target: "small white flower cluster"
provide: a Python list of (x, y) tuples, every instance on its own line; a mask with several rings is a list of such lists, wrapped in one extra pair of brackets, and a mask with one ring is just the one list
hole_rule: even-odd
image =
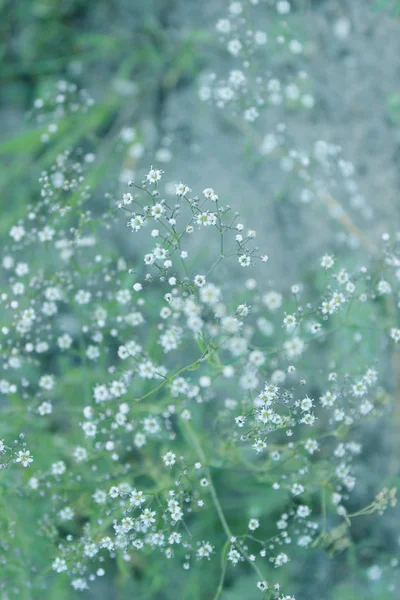
[[(17, 439), (13, 440), (11, 444), (7, 445), (4, 439), (0, 439), (0, 470), (7, 469), (11, 463), (18, 464), (25, 468), (30, 466), (34, 459), (24, 440), (24, 434), (20, 433)], [(2, 391), (4, 390), (4, 379), (1, 383)]]
[[(342, 224), (347, 220), (347, 212), (370, 222), (373, 212), (361, 191), (355, 177), (356, 167), (343, 156), (341, 147), (319, 138), (308, 148), (300, 147), (286, 123), (282, 111), (304, 110), (311, 111), (316, 103), (312, 90), (318, 86), (304, 69), (307, 54), (302, 43), (295, 36), (295, 22), (288, 21), (291, 17), (291, 3), (278, 1), (271, 6), (263, 2), (231, 2), (227, 16), (219, 19), (216, 25), (216, 33), (229, 54), (230, 73), (220, 78), (214, 73), (204, 75), (199, 90), (200, 100), (213, 102), (227, 113), (233, 115), (232, 126), (236, 127), (246, 140), (246, 152), (251, 147), (258, 161), (260, 157), (273, 161), (281, 172), (282, 182), (287, 188), (289, 173), (293, 188), (290, 195), (308, 210), (316, 210), (320, 203), (326, 207), (328, 217)], [(354, 227), (347, 232), (340, 231), (341, 242), (353, 247), (359, 243)], [(265, 65), (266, 55), (269, 59), (269, 69), (266, 75)], [(282, 69), (283, 56), (285, 65), (290, 64), (292, 68)], [(270, 119), (262, 118), (264, 111)], [(274, 62), (276, 55), (281, 59)]]
[[(6, 408), (16, 406), (29, 432), (33, 457), (22, 436), (11, 445), (0, 440), (0, 466), (36, 467), (40, 446), (47, 448), (38, 468), (23, 485), (24, 495), (40, 498), (41, 523), (51, 539), (63, 537), (47, 560), (55, 572), (70, 578), (73, 590), (86, 591), (94, 580), (105, 575), (108, 559), (121, 558), (128, 566), (139, 553), (175, 560), (187, 571), (214, 559), (232, 568), (245, 564), (256, 572), (258, 590), (280, 597), (280, 584), (271, 585), (264, 572), (289, 567), (297, 552), (317, 545), (325, 535), (327, 509), (335, 526), (347, 528), (355, 516), (382, 511), (395, 502), (393, 492), (383, 493), (358, 513), (349, 513), (350, 495), (357, 487), (361, 426), (385, 413), (386, 382), (373, 348), (388, 350), (400, 341), (397, 315), (400, 304), (400, 235), (383, 234), (382, 262), (355, 268), (353, 260), (342, 260), (331, 248), (316, 262), (309, 280), (278, 286), (266, 278), (268, 255), (256, 245), (257, 232), (244, 224), (212, 186), (195, 195), (185, 182), (164, 186), (165, 172), (152, 164), (139, 185), (133, 182), (119, 195), (117, 217), (112, 208), (101, 215), (87, 207), (91, 193), (84, 176), (95, 155), (65, 151), (41, 177), (41, 197), (11, 229), (2, 264), (7, 282), (0, 296), (4, 319), (0, 389)], [(287, 45), (290, 55), (302, 53), (302, 43), (247, 26), (242, 3), (234, 1), (229, 5), (229, 17), (216, 25), (230, 55), (244, 63), (230, 72), (228, 82), (216, 82), (202, 96), (215, 95), (220, 106), (242, 99), (247, 123), (257, 120), (263, 107), (297, 102), (310, 108), (314, 101), (298, 85), (273, 78), (250, 82), (247, 61), (274, 44)], [(353, 203), (369, 213), (353, 180), (354, 166), (341, 158), (340, 149), (319, 140), (310, 152), (292, 150), (282, 123), (260, 143), (263, 156), (282, 149), (281, 166), (284, 173), (294, 173), (302, 183), (301, 202), (329, 197), (329, 187), (314, 171), (334, 177), (340, 172)], [(233, 533), (214, 479), (214, 469), (245, 469), (263, 488), (268, 484), (282, 506), (273, 538), (261, 509), (244, 509)], [(68, 111), (86, 110), (92, 103), (84, 93), (82, 104), (73, 104), (74, 87), (61, 81), (55, 110), (49, 109), (48, 118), (54, 122)], [(107, 236), (120, 236), (120, 213), (127, 215), (127, 229), (134, 251), (121, 258), (107, 247)], [(134, 128), (123, 128), (119, 137), (136, 157), (142, 151)], [(219, 548), (212, 529), (205, 531), (202, 523), (214, 522), (218, 519), (226, 546)], [(282, 0), (275, 4), (280, 19), (290, 13), (290, 3)], [(235, 480), (238, 501), (246, 505), (239, 475)], [(200, 264), (194, 260), (194, 248), (206, 248)], [(384, 332), (378, 326), (381, 311), (386, 311)], [(371, 569), (369, 579), (377, 579), (378, 569)], [(322, 498), (315, 494), (323, 482)], [(371, 344), (365, 345), (367, 326)], [(20, 482), (12, 480), (12, 494)]]
[(35, 99), (32, 112), (32, 116), (35, 122), (44, 130), (41, 136), (41, 142), (47, 143), (57, 134), (59, 127), (59, 123), (65, 116), (70, 114), (85, 113), (93, 106), (94, 102), (89, 93), (84, 89), (78, 88), (76, 84), (64, 80), (60, 80), (55, 84), (55, 89), (43, 96)]
[(303, 44), (291, 35), (290, 31), (283, 20), (290, 12), (290, 3), (281, 1), (272, 9), (263, 3), (254, 2), (247, 5), (243, 2), (230, 2), (227, 16), (218, 20), (215, 29), (220, 41), (231, 57), (234, 64), (228, 75), (220, 79), (214, 73), (205, 77), (199, 89), (199, 95), (202, 101), (213, 100), (219, 108), (228, 107), (235, 112), (240, 111), (240, 118), (249, 123), (255, 122), (266, 107), (278, 107), (285, 103), (290, 109), (301, 107), (308, 109), (314, 107), (314, 99), (311, 93), (307, 74), (303, 70), (282, 80), (282, 69), (276, 68), (276, 73), (270, 73), (265, 77), (265, 57), (286, 54), (288, 61), (303, 54)]
[[(245, 562), (257, 569), (259, 590), (271, 589), (259, 566), (264, 561), (282, 569), (291, 561), (290, 545), (304, 549), (316, 542), (321, 532), (319, 520), (309, 518), (320, 509), (309, 499), (325, 468), (319, 457), (331, 456), (331, 473), (326, 485), (335, 518), (348, 524), (352, 517), (345, 505), (356, 486), (357, 459), (363, 447), (350, 435), (363, 420), (378, 417), (381, 410), (378, 370), (339, 358), (333, 372), (328, 354), (323, 376), (308, 372), (299, 360), (335, 333), (343, 346), (360, 343), (346, 323), (366, 310), (373, 321), (378, 299), (399, 293), (398, 247), (387, 242), (384, 250), (388, 267), (385, 279), (373, 277), (367, 267), (351, 273), (327, 252), (315, 267), (325, 280), (318, 297), (307, 301), (308, 285), (294, 283), (287, 294), (264, 286), (254, 279), (244, 281), (245, 298), (233, 303), (231, 282), (220, 281), (217, 270), (231, 258), (236, 266), (265, 265), (264, 255), (254, 245), (255, 231), (246, 229), (211, 187), (194, 197), (186, 184), (177, 184), (173, 201), (161, 195), (162, 171), (153, 167), (120, 205), (139, 244), (142, 256), (135, 259), (135, 272), (128, 270), (126, 260), (105, 258), (100, 243), (105, 217), (98, 219), (98, 234), (87, 244), (84, 230), (94, 224), (86, 211), (75, 226), (67, 229), (63, 221), (75, 215), (48, 210), (53, 233), (46, 243), (64, 251), (55, 254), (65, 269), (45, 274), (27, 259), (27, 250), (39, 242), (37, 225), (50, 203), (47, 191), (34, 217), (22, 221), (10, 231), (12, 243), (2, 264), (9, 277), (9, 290), (2, 294), (2, 305), (14, 327), (5, 332), (11, 341), (4, 366), (9, 376), (1, 380), (2, 394), (21, 394), (32, 418), (52, 425), (59, 414), (79, 433), (75, 442), (67, 436), (62, 447), (52, 440), (47, 465), (28, 480), (29, 491), (48, 499), (48, 516), (56, 527), (76, 526), (83, 504), (91, 504), (95, 517), (77, 534), (71, 532), (52, 558), (53, 571), (70, 575), (72, 588), (85, 591), (92, 580), (105, 574), (105, 558), (120, 553), (128, 563), (134, 553), (160, 552), (167, 560), (176, 557), (187, 571), (203, 559), (211, 560), (218, 550), (210, 540), (195, 539), (190, 531), (205, 511), (214, 510), (223, 515), (211, 474), (195, 430), (201, 422), (202, 404), (218, 425), (220, 440), (229, 440), (237, 449), (230, 460), (233, 466), (255, 451), (250, 468), (271, 470), (271, 489), (282, 495), (284, 510), (276, 522), (276, 535), (272, 541), (266, 537), (262, 518), (250, 517), (239, 536), (229, 533), (226, 560), (233, 567)], [(206, 240), (210, 251), (200, 269), (194, 268), (189, 259), (194, 235)], [(26, 468), (33, 462), (29, 449), (14, 449), (13, 460)], [(23, 364), (33, 371), (28, 381), (17, 375)], [(85, 478), (85, 502), (81, 501), (81, 478)], [(36, 371), (37, 364), (49, 365), (50, 353), (53, 367)], [(75, 171), (69, 160), (57, 162)], [(70, 374), (76, 370), (81, 374), (75, 383)], [(220, 516), (226, 535), (230, 525)], [(395, 342), (397, 328), (393, 327), (389, 333)], [(92, 264), (89, 276), (83, 265)], [(41, 177), (46, 190), (49, 179)]]

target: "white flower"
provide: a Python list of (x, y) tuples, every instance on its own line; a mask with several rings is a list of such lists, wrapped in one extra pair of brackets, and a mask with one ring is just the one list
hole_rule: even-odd
[(305, 505), (300, 505), (299, 507), (298, 505), (297, 511), (296, 513), (299, 518), (304, 518), (308, 517), (311, 513), (311, 511), (309, 507)]
[(184, 196), (189, 192), (191, 191), (190, 188), (186, 185), (182, 183), (180, 183), (175, 186), (175, 192), (178, 197)]
[(260, 524), (258, 519), (253, 518), (249, 520), (248, 527), (248, 528), (250, 531), (254, 531), (259, 528)]
[(292, 331), (296, 328), (297, 324), (297, 320), (295, 315), (286, 315), (283, 320), (283, 325), (287, 331)]
[(249, 256), (245, 255), (241, 255), (238, 257), (238, 261), (239, 263), (242, 267), (246, 267), (250, 265), (251, 264), (251, 260)]
[(289, 13), (291, 9), (290, 4), (288, 1), (289, 0), (279, 0), (276, 5), (277, 12), (282, 15), (285, 15)]
[(161, 179), (162, 175), (163, 172), (161, 170), (152, 168), (149, 171), (146, 176), (146, 180), (151, 183), (155, 183), (159, 181)]
[(171, 466), (175, 464), (176, 460), (176, 456), (173, 452), (169, 451), (162, 457), (163, 459), (164, 464), (167, 466)]
[(301, 43), (297, 40), (291, 40), (289, 44), (289, 50), (294, 54), (299, 54), (303, 51), (303, 47)]
[(280, 308), (282, 304), (282, 295), (277, 292), (273, 291), (266, 294), (261, 298), (263, 302), (267, 307), (272, 312)]
[(229, 11), (231, 14), (236, 16), (242, 13), (243, 9), (241, 2), (237, 1), (235, 1), (231, 3), (229, 7)]
[(145, 501), (145, 499), (144, 495), (142, 491), (138, 491), (135, 489), (131, 491), (130, 496), (130, 502), (133, 506), (138, 507), (142, 505)]
[(397, 344), (400, 340), (400, 329), (398, 328), (392, 328), (390, 332), (390, 336)]
[(17, 242), (21, 240), (24, 236), (25, 235), (25, 231), (23, 226), (13, 226), (10, 231), (9, 233), (12, 238)]
[(373, 565), (368, 569), (367, 574), (368, 578), (372, 581), (376, 581), (380, 579), (382, 574), (382, 569), (377, 565)]
[(391, 286), (387, 281), (383, 280), (381, 280), (378, 284), (377, 288), (379, 293), (383, 295), (386, 294), (390, 294), (392, 290)]
[(334, 264), (334, 260), (333, 257), (327, 254), (325, 254), (322, 258), (320, 263), (323, 268), (328, 269), (332, 268)]
[(256, 31), (254, 34), (254, 39), (255, 43), (259, 45), (263, 45), (267, 43), (268, 39), (268, 37), (266, 33), (262, 31)]
[(58, 557), (53, 561), (52, 566), (53, 570), (54, 570), (58, 573), (60, 573), (67, 570), (68, 568), (65, 559), (63, 559)]
[(124, 193), (123, 196), (123, 203), (124, 205), (128, 205), (132, 203), (133, 201), (133, 197), (131, 193)]
[(123, 127), (121, 130), (120, 134), (121, 138), (124, 142), (128, 143), (132, 142), (135, 138), (136, 136), (136, 132), (134, 128), (130, 127)]
[(257, 588), (261, 591), (263, 592), (267, 590), (268, 589), (268, 585), (266, 581), (258, 581), (257, 584)]
[(139, 231), (145, 222), (143, 217), (140, 215), (135, 215), (128, 223), (134, 231)]
[(65, 507), (59, 511), (59, 516), (61, 520), (63, 520), (67, 521), (72, 520), (74, 516), (74, 512), (72, 508), (70, 507)]
[(124, 305), (130, 302), (132, 296), (130, 290), (126, 289), (122, 289), (124, 290), (119, 290), (116, 295), (116, 298), (117, 302)]
[(205, 559), (210, 559), (210, 557), (214, 549), (214, 547), (208, 542), (202, 542), (197, 551), (197, 557), (200, 559), (207, 558)]
[(305, 411), (309, 411), (313, 406), (313, 400), (308, 397), (305, 397), (300, 403), (300, 407), (303, 412)]
[(200, 289), (200, 298), (203, 303), (211, 305), (214, 305), (218, 303), (221, 297), (221, 292), (220, 288), (211, 283), (208, 283)]
[(365, 400), (360, 406), (359, 408), (360, 414), (364, 416), (371, 412), (373, 410), (374, 406), (369, 400)]
[(289, 558), (286, 553), (280, 553), (275, 559), (275, 567), (279, 567), (285, 564), (289, 561)]
[(50, 241), (52, 240), (55, 234), (55, 230), (48, 226), (46, 226), (42, 231), (38, 232), (38, 237), (41, 242), (45, 242)]
[(66, 470), (66, 466), (64, 462), (63, 461), (59, 461), (57, 462), (52, 464), (51, 469), (52, 474), (55, 475), (60, 475), (64, 474)]
[(255, 441), (255, 442), (252, 446), (252, 448), (256, 450), (257, 453), (259, 453), (266, 449), (267, 447), (267, 445), (265, 441), (261, 439), (259, 439)]
[(27, 450), (23, 451), (19, 451), (17, 457), (14, 462), (21, 463), (23, 467), (27, 467), (33, 462), (33, 458), (30, 454), (30, 450)]
[(88, 291), (83, 290), (79, 290), (77, 294), (75, 295), (75, 299), (78, 304), (88, 304), (90, 301), (91, 297), (91, 293)]
[(249, 122), (253, 122), (259, 117), (259, 113), (256, 107), (251, 107), (245, 110), (243, 115), (245, 120)]
[(295, 496), (299, 495), (303, 493), (305, 488), (304, 487), (303, 485), (298, 483), (294, 483), (291, 487), (291, 491), (294, 496)]
[(47, 415), (52, 413), (52, 406), (51, 402), (45, 401), (40, 404), (38, 408), (38, 413), (42, 416)]
[(39, 386), (44, 389), (47, 390), (51, 390), (54, 388), (55, 382), (54, 377), (51, 375), (44, 375), (40, 378), (39, 382)]
[(233, 39), (228, 42), (227, 48), (230, 53), (234, 56), (237, 56), (240, 52), (242, 48), (242, 46), (241, 42), (237, 39)]
[(97, 427), (95, 423), (90, 422), (86, 422), (82, 424), (82, 429), (85, 434), (86, 437), (95, 437), (95, 436), (97, 432)]
[(152, 217), (156, 220), (160, 219), (165, 212), (165, 208), (162, 203), (157, 203), (151, 207), (151, 213)]
[(242, 557), (240, 553), (236, 548), (232, 547), (231, 547), (229, 551), (227, 556), (229, 561), (234, 565), (238, 564), (242, 559)]
[(211, 226), (216, 224), (217, 220), (216, 215), (213, 213), (209, 213), (211, 212), (207, 211), (200, 214), (196, 217), (196, 222), (198, 225), (206, 227)]
[(290, 340), (284, 342), (284, 348), (289, 359), (290, 358), (296, 358), (301, 356), (305, 346), (304, 342), (298, 337), (294, 337)]
[(317, 441), (312, 439), (308, 439), (305, 443), (304, 446), (307, 451), (311, 454), (314, 454), (314, 452), (318, 451), (318, 445)]
[(227, 19), (221, 19), (217, 22), (216, 27), (216, 28), (218, 32), (226, 34), (230, 32), (231, 30), (231, 25), (229, 20)]
[(70, 348), (72, 344), (73, 340), (69, 334), (66, 333), (61, 336), (57, 338), (57, 343), (60, 349), (62, 350), (66, 350)]
[(144, 525), (147, 526), (154, 524), (156, 519), (155, 520), (156, 512), (151, 510), (147, 508), (141, 513), (140, 518), (141, 520)]
[(194, 284), (198, 287), (202, 287), (205, 285), (206, 281), (206, 279), (204, 275), (196, 275), (194, 278)]
[(107, 498), (107, 494), (102, 490), (96, 490), (92, 496), (93, 500), (98, 504), (102, 504), (106, 503)]
[(215, 192), (213, 188), (207, 188), (203, 190), (203, 194), (205, 198), (210, 199), (213, 201), (217, 201), (218, 200), (218, 196)]
[(86, 355), (90, 360), (94, 360), (98, 358), (99, 358), (100, 354), (99, 348), (97, 346), (89, 345), (87, 349), (86, 350)]
[(74, 589), (78, 591), (88, 590), (88, 586), (86, 580), (82, 578), (78, 578), (73, 580), (72, 580), (71, 584)]
[(73, 454), (73, 455), (75, 459), (77, 462), (81, 462), (87, 459), (88, 455), (87, 451), (85, 448), (78, 446), (74, 449)]

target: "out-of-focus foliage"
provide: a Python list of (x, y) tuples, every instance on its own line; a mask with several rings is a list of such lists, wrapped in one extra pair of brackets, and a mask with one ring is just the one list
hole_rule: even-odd
[[(58, 153), (87, 140), (99, 149), (100, 159), (90, 178), (90, 183), (95, 186), (113, 177), (116, 168), (125, 163), (127, 169), (136, 166), (136, 157), (124, 156), (119, 144), (121, 127), (134, 123), (137, 130), (137, 141), (142, 142), (141, 124), (143, 119), (148, 123), (150, 139), (159, 135), (158, 126), (162, 115), (164, 99), (169, 91), (195, 77), (200, 60), (199, 45), (207, 37), (200, 28), (180, 29), (173, 24), (168, 28), (172, 4), (161, 0), (151, 3), (111, 2), (105, 1), (90, 3), (74, 0), (63, 2), (48, 0), (34, 0), (30, 2), (2, 2), (0, 30), (2, 43), (0, 49), (2, 57), (0, 102), (2, 107), (0, 154), (3, 165), (0, 175), (0, 189), (4, 208), (12, 204), (16, 213), (33, 197), (31, 186), (32, 177), (51, 164)], [(53, 95), (56, 82), (61, 79), (73, 80), (79, 88), (89, 88), (96, 101), (96, 108), (90, 116), (67, 114), (60, 122), (49, 147), (41, 142), (41, 133), (29, 117), (34, 99)], [(5, 216), (1, 226), (4, 232), (16, 214), (4, 209)]]
[(395, 16), (399, 16), (400, 14), (400, 4), (398, 0), (377, 0), (377, 8), (380, 9), (389, 10), (392, 15)]

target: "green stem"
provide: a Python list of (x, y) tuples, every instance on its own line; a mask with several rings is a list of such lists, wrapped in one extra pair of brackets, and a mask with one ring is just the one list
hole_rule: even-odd
[(227, 537), (227, 541), (231, 542), (245, 559), (257, 574), (261, 581), (266, 581), (262, 573), (254, 561), (252, 561), (244, 550), (239, 546), (235, 540), (235, 536), (233, 535), (227, 522), (220, 503), (218, 497), (211, 475), (211, 473), (207, 465), (207, 462), (205, 454), (196, 434), (188, 421), (184, 421), (184, 426), (189, 437), (195, 449), (205, 471), (207, 476), (212, 499), (222, 526)]
[(198, 363), (202, 362), (208, 358), (208, 350), (207, 348), (199, 359), (175, 372), (172, 376), (166, 378), (158, 385), (147, 393), (136, 399), (136, 402), (139, 402), (153, 394), (163, 387), (169, 382), (173, 381), (176, 377), (197, 365)]
[(229, 544), (229, 540), (228, 539), (225, 543), (222, 553), (221, 558), (221, 574), (218, 587), (216, 593), (214, 597), (214, 600), (218, 600), (223, 590), (223, 588), (225, 577), (227, 566), (227, 562), (226, 555)]

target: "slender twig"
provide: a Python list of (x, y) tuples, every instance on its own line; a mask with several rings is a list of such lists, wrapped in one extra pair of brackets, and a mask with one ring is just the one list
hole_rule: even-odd
[(246, 560), (256, 573), (260, 580), (265, 581), (265, 579), (262, 573), (254, 561), (252, 561), (242, 547), (237, 543), (236, 538), (233, 534), (227, 522), (216, 491), (211, 475), (211, 473), (207, 465), (207, 459), (196, 434), (188, 421), (184, 421), (184, 427), (195, 449), (205, 471), (207, 476), (210, 491), (213, 503), (217, 512), (220, 521), (227, 538)]

